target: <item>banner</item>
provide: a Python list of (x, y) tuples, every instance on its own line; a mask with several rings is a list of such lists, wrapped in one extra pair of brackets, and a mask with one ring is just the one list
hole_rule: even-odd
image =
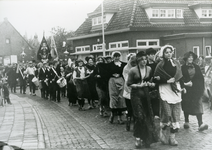
[(43, 38), (41, 42), (40, 46), (37, 53), (37, 59), (43, 62), (47, 61), (51, 59), (50, 49), (48, 45), (47, 46), (47, 42), (44, 36), (43, 37)]
[(53, 36), (51, 36), (51, 42), (50, 47), (51, 45), (51, 52), (50, 50), (51, 57), (55, 60), (59, 59), (58, 58), (58, 54), (56, 46), (55, 41)]

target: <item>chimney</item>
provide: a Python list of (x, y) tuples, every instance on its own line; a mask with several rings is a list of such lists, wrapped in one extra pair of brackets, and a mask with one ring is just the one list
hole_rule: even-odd
[(9, 20), (5, 17), (4, 20), (6, 22)]

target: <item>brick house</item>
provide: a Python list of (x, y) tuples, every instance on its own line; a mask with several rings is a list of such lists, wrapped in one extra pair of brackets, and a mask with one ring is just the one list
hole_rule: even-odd
[(14, 62), (14, 59), (17, 59), (17, 61), (23, 61), (23, 56), (22, 58), (21, 54), (24, 48), (24, 52), (26, 55), (24, 58), (25, 62), (27, 60), (31, 60), (31, 52), (32, 48), (29, 44), (13, 26), (7, 19), (6, 17), (3, 22), (0, 22), (0, 63), (3, 64), (3, 63), (5, 64), (9, 63)]
[(144, 50), (150, 47), (157, 49), (168, 43), (173, 45), (176, 49), (176, 57), (182, 56), (187, 51), (193, 51), (198, 55), (211, 56), (212, 36), (212, 0), (193, 0), (195, 1), (187, 0), (146, 0), (104, 0), (103, 3), (104, 9), (102, 17), (101, 5), (92, 12), (88, 14), (88, 17), (75, 32), (76, 36), (68, 38), (67, 40), (73, 42), (73, 49), (74, 53), (71, 54), (83, 59), (88, 55), (92, 54), (96, 56), (103, 55), (102, 18), (104, 23), (105, 51), (105, 55), (111, 55), (111, 52), (117, 50), (121, 52), (123, 56), (122, 60), (125, 61), (126, 55), (131, 52), (136, 52), (140, 50)]

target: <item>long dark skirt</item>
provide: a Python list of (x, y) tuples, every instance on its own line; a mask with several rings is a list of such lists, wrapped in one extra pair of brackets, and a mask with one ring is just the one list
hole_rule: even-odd
[[(135, 119), (134, 132), (134, 136), (137, 138), (141, 138), (146, 144), (150, 144), (158, 141), (158, 136), (155, 125), (154, 120), (154, 115), (153, 115), (151, 103), (150, 99), (146, 97), (146, 93), (143, 88), (139, 89), (132, 89), (131, 94), (131, 102)], [(148, 88), (147, 91), (148, 93)]]
[(67, 97), (69, 101), (70, 104), (76, 104), (77, 100), (77, 94), (76, 87), (73, 82), (68, 82), (67, 87)]
[(96, 85), (96, 90), (98, 94), (99, 100), (99, 105), (102, 107), (109, 108), (109, 100), (108, 91), (106, 90), (101, 89), (101, 88)]
[(79, 98), (86, 98), (90, 99), (91, 98), (90, 91), (88, 85), (87, 80), (75, 79), (74, 80), (76, 87), (76, 89), (78, 97)]
[(110, 104), (110, 108), (113, 109), (121, 108), (121, 109), (125, 108), (126, 110), (126, 105), (125, 100), (123, 96), (123, 92), (124, 80), (122, 77), (116, 78), (112, 78), (114, 77), (110, 78), (109, 83), (109, 90)]

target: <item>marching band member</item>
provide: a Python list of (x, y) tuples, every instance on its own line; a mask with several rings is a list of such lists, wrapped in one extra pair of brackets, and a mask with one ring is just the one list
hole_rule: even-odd
[(32, 81), (32, 80), (36, 75), (36, 70), (37, 70), (35, 66), (33, 64), (31, 60), (29, 63), (29, 65), (26, 70), (26, 72), (28, 76), (29, 81), (30, 95), (36, 96), (35, 92), (36, 88), (36, 86)]
[(60, 74), (60, 70), (58, 68), (58, 61), (55, 60), (53, 63), (53, 68), (52, 66), (50, 73), (51, 71), (50, 75), (51, 74), (50, 80), (52, 83), (52, 100), (55, 101), (57, 100), (58, 104), (60, 101), (60, 88), (58, 84), (57, 85), (57, 80), (59, 79), (61, 75)]
[(47, 71), (46, 66), (47, 62), (44, 61), (39, 71), (39, 75), (37, 76), (39, 76), (39, 80), (41, 83), (41, 97), (45, 99), (48, 99), (48, 87), (47, 83), (48, 85), (47, 80)]
[(27, 78), (26, 70), (23, 65), (24, 64), (19, 64), (17, 69), (18, 77), (19, 77), (20, 91), (21, 95), (22, 93), (25, 94), (26, 94), (26, 90)]

